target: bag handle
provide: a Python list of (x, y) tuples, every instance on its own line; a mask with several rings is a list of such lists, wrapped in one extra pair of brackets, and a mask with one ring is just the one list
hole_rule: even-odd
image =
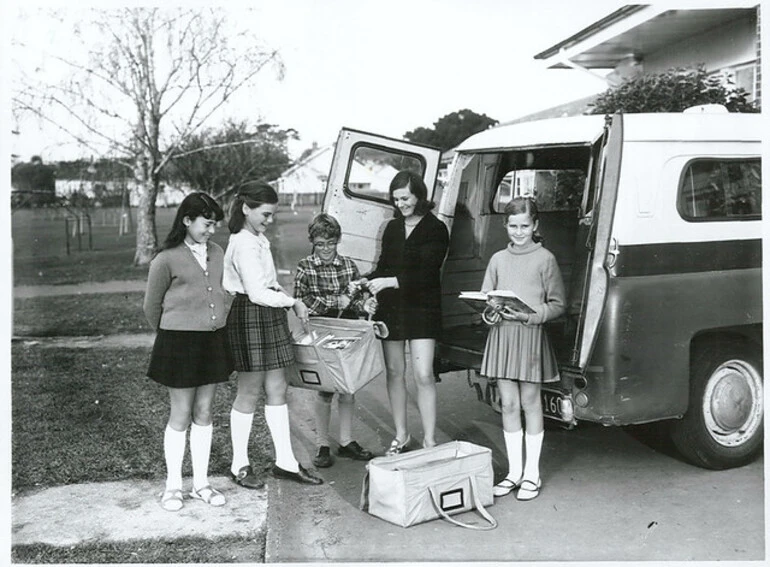
[(368, 469), (367, 469), (362, 485), (362, 489), (359, 504), (359, 509), (365, 512), (368, 512), (369, 506), (369, 501), (368, 497), (369, 489), (369, 473)]
[(438, 504), (438, 498), (435, 487), (431, 486), (429, 490), (432, 502), (436, 510), (442, 518), (458, 526), (474, 530), (485, 531), (491, 530), (496, 528), (498, 524), (494, 518), (486, 509), (478, 499), (477, 494), (478, 490), (476, 484), (475, 476), (468, 476), (471, 488), (470, 494), (472, 502), (483, 518), (488, 521), (490, 525), (485, 525), (481, 526), (469, 524), (463, 522), (455, 519), (448, 515)]

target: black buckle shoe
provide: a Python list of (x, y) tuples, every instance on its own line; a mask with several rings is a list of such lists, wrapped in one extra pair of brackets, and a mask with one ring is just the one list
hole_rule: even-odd
[(319, 468), (327, 468), (332, 466), (333, 462), (333, 458), (330, 453), (330, 447), (326, 446), (321, 446), (319, 449), (317, 454), (313, 460), (314, 465)]
[(237, 484), (245, 488), (252, 489), (260, 489), (264, 487), (264, 483), (255, 475), (251, 466), (247, 465), (240, 468), (237, 474), (230, 473), (231, 479)]
[(351, 459), (361, 461), (368, 461), (374, 457), (373, 453), (363, 448), (355, 441), (351, 441), (350, 443), (344, 446), (340, 446), (337, 453), (340, 457), (350, 458)]
[(288, 471), (277, 466), (272, 466), (271, 473), (275, 478), (289, 480), (304, 484), (319, 485), (323, 483), (322, 479), (313, 475), (299, 464), (299, 472), (294, 472)]

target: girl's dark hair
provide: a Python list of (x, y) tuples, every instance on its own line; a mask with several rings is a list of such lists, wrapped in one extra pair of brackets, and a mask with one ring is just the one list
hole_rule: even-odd
[(256, 208), (264, 204), (277, 204), (279, 200), (278, 195), (274, 188), (267, 183), (254, 181), (245, 183), (238, 190), (230, 208), (230, 215), (228, 226), (231, 233), (237, 233), (242, 229), (245, 221), (245, 216), (243, 212), (243, 204), (247, 205), (251, 209)]
[[(505, 219), (506, 223), (509, 216), (521, 214), (528, 214), (534, 223), (538, 221), (539, 213), (536, 201), (530, 197), (519, 196), (514, 198), (506, 204), (504, 209)], [(533, 234), (532, 240), (537, 243), (544, 240), (537, 230)]]
[(224, 217), (223, 210), (213, 198), (206, 194), (201, 192), (196, 192), (190, 194), (185, 197), (179, 206), (170, 231), (160, 249), (163, 250), (175, 247), (179, 245), (183, 242), (187, 232), (187, 228), (184, 224), (184, 218), (188, 218), (193, 221), (200, 216), (210, 220), (221, 221)]
[(308, 228), (308, 235), (311, 242), (317, 237), (339, 239), (342, 233), (340, 224), (334, 217), (326, 213), (319, 213), (312, 220)]
[[(393, 192), (399, 189), (407, 188), (419, 200), (415, 206), (414, 214), (421, 216), (433, 209), (435, 205), (433, 202), (428, 200), (428, 191), (424, 181), (421, 175), (411, 171), (404, 170), (396, 174), (390, 184), (389, 193), (391, 201), (393, 201)], [(396, 207), (396, 218), (402, 217), (401, 213)]]

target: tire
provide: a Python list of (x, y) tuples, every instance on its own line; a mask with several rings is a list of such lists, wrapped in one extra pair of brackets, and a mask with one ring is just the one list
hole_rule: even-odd
[(751, 348), (747, 343), (714, 343), (699, 349), (695, 354), (691, 370), (689, 407), (685, 417), (672, 423), (670, 433), (673, 443), (685, 459), (691, 463), (704, 468), (719, 470), (742, 466), (754, 460), (762, 449), (763, 439), (763, 381), (760, 348)]

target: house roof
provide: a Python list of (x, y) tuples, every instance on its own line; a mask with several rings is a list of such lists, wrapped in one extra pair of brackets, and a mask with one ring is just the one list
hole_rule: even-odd
[[(328, 145), (319, 147), (316, 151), (296, 163), (283, 172), (280, 177), (285, 177), (289, 176), (299, 169), (307, 166), (328, 152), (334, 150), (335, 144)], [(328, 170), (328, 164), (323, 166)]]
[(587, 69), (610, 69), (630, 57), (644, 58), (646, 54), (657, 52), (681, 41), (683, 37), (698, 35), (733, 20), (754, 15), (759, 0), (739, 0), (728, 7), (694, 7), (690, 4), (686, 9), (673, 9), (669, 6), (633, 4), (619, 9), (564, 40), (533, 56), (537, 60), (542, 60), (548, 68), (570, 68), (565, 59)]

